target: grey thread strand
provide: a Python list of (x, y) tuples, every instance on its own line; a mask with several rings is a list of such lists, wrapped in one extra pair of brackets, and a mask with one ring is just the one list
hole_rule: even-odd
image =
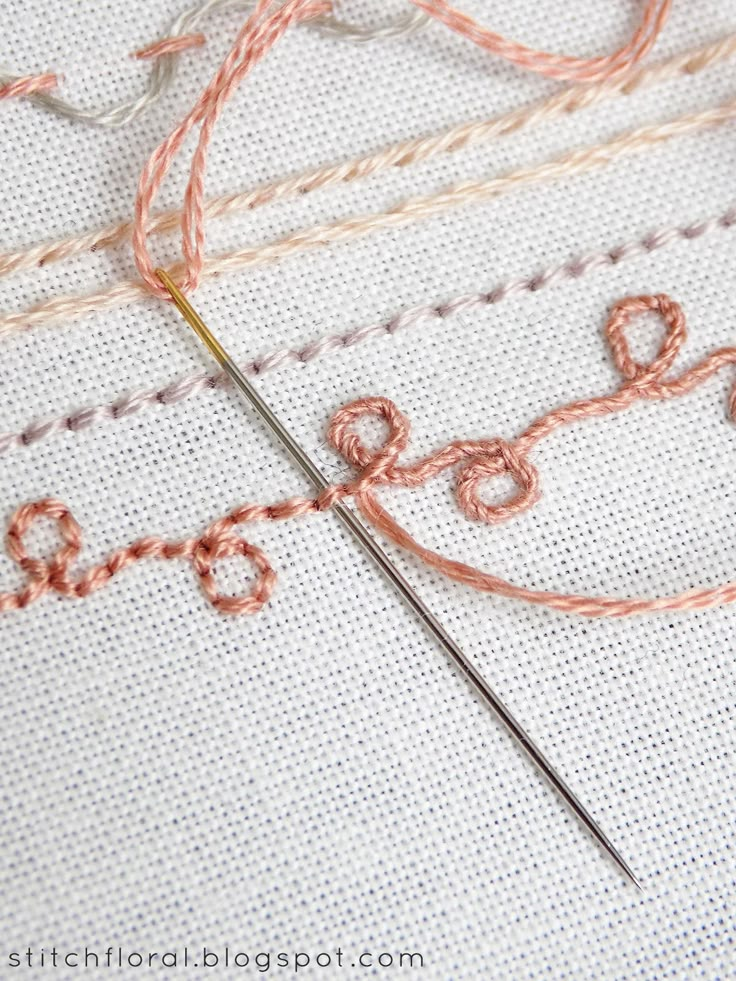
[[(462, 295), (440, 304), (422, 304), (403, 311), (383, 323), (367, 325), (342, 334), (327, 335), (300, 348), (280, 349), (247, 364), (242, 370), (250, 377), (267, 373), (290, 363), (308, 363), (338, 349), (351, 347), (373, 338), (397, 333), (427, 320), (445, 319), (454, 315), (496, 304), (509, 297), (535, 291), (572, 279), (577, 279), (596, 269), (614, 266), (623, 261), (652, 253), (677, 240), (692, 241), (717, 229), (729, 229), (736, 224), (736, 204), (718, 216), (684, 226), (664, 228), (647, 234), (640, 239), (598, 252), (581, 255), (548, 268), (530, 277), (509, 280), (489, 291)], [(203, 391), (224, 387), (228, 384), (225, 373), (211, 374), (199, 372), (175, 380), (164, 387), (127, 393), (110, 403), (82, 408), (58, 417), (33, 421), (20, 432), (0, 434), (0, 455), (14, 448), (28, 446), (59, 432), (84, 430), (107, 420), (126, 418), (157, 404), (173, 405)]]
[[(122, 127), (139, 117), (160, 100), (173, 84), (181, 52), (161, 55), (153, 61), (145, 91), (139, 96), (104, 109), (86, 110), (50, 93), (37, 93), (24, 97), (42, 108), (63, 117), (90, 125), (113, 128)], [(375, 28), (362, 27), (334, 15), (315, 20), (308, 27), (330, 37), (345, 41), (360, 43), (406, 37), (425, 27), (430, 18), (418, 9), (399, 16), (391, 23)], [(171, 25), (165, 37), (174, 38), (192, 33), (202, 20), (212, 13), (221, 10), (249, 10), (253, 5), (253, 0), (207, 0), (202, 5), (188, 9), (178, 16)], [(0, 86), (17, 81), (22, 75), (0, 71)]]
[(307, 26), (318, 31), (324, 35), (357, 43), (365, 43), (374, 41), (408, 37), (423, 29), (429, 24), (430, 16), (420, 10), (415, 8), (397, 17), (391, 22), (385, 25), (374, 28), (362, 27), (335, 15), (326, 15), (310, 22)]

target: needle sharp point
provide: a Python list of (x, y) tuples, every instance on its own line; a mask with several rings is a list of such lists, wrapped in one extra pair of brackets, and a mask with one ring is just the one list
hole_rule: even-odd
[[(436, 618), (380, 545), (350, 508), (340, 501), (333, 507), (333, 511), (368, 554), (471, 684), (481, 698), (524, 750), (530, 760), (567, 804), (575, 816), (636, 887), (643, 892), (641, 883), (597, 823), (495, 692)], [(319, 491), (329, 487), (329, 482), (309, 456), (284, 427), (255, 388), (231, 359), (180, 290), (163, 269), (157, 269), (156, 273), (182, 315), (223, 368), (243, 396), (256, 410), (275, 436)]]

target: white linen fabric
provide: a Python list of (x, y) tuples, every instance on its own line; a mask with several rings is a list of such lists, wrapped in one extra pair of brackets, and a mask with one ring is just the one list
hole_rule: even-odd
[[(220, 950), (312, 953), (305, 977), (413, 976), (436, 979), (720, 979), (734, 976), (735, 823), (733, 608), (614, 621), (585, 620), (482, 595), (443, 580), (395, 549), (397, 563), (571, 783), (645, 882), (640, 895), (597, 850), (330, 514), (242, 531), (266, 550), (281, 577), (272, 602), (256, 617), (225, 618), (209, 607), (187, 562), (143, 561), (82, 602), (51, 595), (2, 619), (1, 976), (47, 976), (41, 966), (10, 970), (9, 952), (41, 949)], [(719, 215), (733, 202), (736, 129), (729, 125), (665, 144), (600, 170), (203, 284), (195, 303), (239, 361), (388, 318), (407, 307), (489, 288), (578, 254), (605, 250), (659, 228)], [(325, 426), (336, 408), (363, 394), (390, 396), (413, 421), (412, 459), (457, 437), (514, 436), (536, 415), (564, 402), (613, 390), (619, 381), (602, 336), (607, 310), (624, 295), (667, 291), (686, 308), (690, 334), (678, 368), (735, 339), (736, 231), (723, 229), (484, 309), (433, 321), (270, 373), (258, 383), (275, 410), (334, 475), (342, 464), (324, 445)], [(659, 595), (733, 579), (736, 429), (726, 417), (726, 373), (689, 396), (561, 430), (534, 451), (545, 494), (534, 510), (499, 528), (470, 523), (459, 510), (445, 480), (382, 497), (424, 543), (529, 585), (593, 593)], [(556, 89), (556, 84), (505, 65), (436, 24), (408, 39), (358, 47), (296, 27), (246, 81), (215, 131), (207, 193), (225, 193), (520, 105)], [(0, 462), (2, 513), (45, 495), (63, 498), (84, 528), (86, 564), (143, 535), (190, 536), (241, 501), (274, 501), (309, 488), (234, 392), (217, 391), (9, 451)], [(213, 73), (240, 21), (231, 11), (206, 24), (207, 46), (182, 58), (178, 86), (144, 117), (119, 132), (84, 128), (20, 102), (0, 105), (0, 230), (3, 250), (127, 218), (142, 164)], [(390, 206), (404, 197), (543, 160), (734, 96), (733, 64), (728, 63), (481, 146), (215, 223), (208, 229), (211, 250), (267, 241), (293, 229)], [(2, 339), (2, 432), (211, 366), (174, 311), (154, 300)], [(92, 107), (138, 92), (145, 67), (127, 55), (164, 34), (180, 0), (72, 5), (56, 0), (4, 0), (2, 62), (10, 71), (59, 71), (67, 96)], [(632, 28), (641, 4), (529, 0), (508, 4), (464, 1), (465, 8), (502, 33), (547, 49), (581, 54), (612, 50)], [(17, 310), (62, 293), (88, 293), (135, 274), (129, 247), (119, 247), (0, 281), (0, 309)], [(707, 0), (695, 6), (678, 2), (651, 61), (736, 31), (736, 6)], [(406, 9), (400, 0), (345, 0), (342, 13), (368, 25)], [(161, 977), (256, 976), (254, 961), (246, 968), (155, 968)], [(234, 560), (220, 563), (222, 587), (242, 592), (249, 571)], [(422, 952), (424, 967), (377, 967), (378, 953)], [(182, 158), (163, 189), (162, 205), (179, 202), (187, 166)], [(28, 535), (36, 555), (55, 545), (52, 528)], [(21, 575), (3, 553), (1, 589), (16, 587)], [(160, 262), (178, 257), (174, 237), (152, 242)], [(315, 957), (340, 947), (344, 965), (317, 966)], [(373, 968), (352, 967), (362, 950), (374, 954)], [(652, 325), (633, 344), (646, 351)]]

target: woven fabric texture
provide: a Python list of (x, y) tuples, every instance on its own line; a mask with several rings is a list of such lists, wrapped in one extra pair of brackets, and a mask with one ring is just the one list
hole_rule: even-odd
[[(734, 928), (736, 608), (612, 621), (584, 620), (476, 593), (441, 579), (393, 548), (397, 563), (573, 786), (645, 882), (639, 895), (592, 844), (329, 514), (245, 529), (280, 573), (276, 594), (257, 617), (224, 618), (207, 604), (188, 563), (140, 562), (83, 602), (52, 595), (2, 618), (0, 892), (1, 976), (9, 951), (122, 947), (137, 950), (345, 951), (345, 968), (313, 966), (306, 977), (371, 977), (353, 963), (361, 951), (422, 952), (423, 969), (373, 969), (373, 976), (443, 979), (724, 979), (735, 976)], [(406, 308), (488, 290), (580, 255), (607, 251), (659, 229), (718, 217), (735, 203), (736, 126), (730, 123), (669, 141), (599, 169), (202, 283), (194, 303), (240, 362), (389, 320)], [(613, 390), (619, 381), (602, 334), (609, 307), (626, 295), (667, 292), (686, 310), (689, 334), (679, 368), (735, 340), (736, 228), (719, 227), (498, 302), (423, 322), (265, 373), (258, 384), (279, 415), (336, 480), (343, 465), (324, 440), (334, 410), (362, 395), (387, 395), (412, 419), (412, 458), (456, 438), (514, 437), (536, 416), (559, 404)], [(723, 374), (688, 396), (563, 429), (533, 452), (545, 495), (533, 510), (495, 529), (465, 519), (444, 477), (419, 490), (386, 492), (382, 498), (423, 543), (529, 586), (589, 593), (658, 595), (733, 580), (736, 430), (725, 410), (732, 379)], [(557, 91), (559, 84), (513, 69), (436, 24), (407, 38), (355, 46), (296, 26), (255, 71), (228, 107), (213, 140), (207, 193), (224, 194), (510, 109)], [(304, 480), (232, 391), (216, 387), (185, 400), (8, 450), (0, 465), (3, 519), (21, 503), (52, 495), (66, 501), (84, 529), (86, 564), (143, 535), (189, 537), (242, 501), (268, 502), (309, 490)], [(59, 119), (21, 100), (0, 105), (0, 241), (3, 252), (127, 219), (143, 162), (195, 99), (226, 51), (242, 14), (222, 10), (201, 26), (208, 43), (183, 55), (175, 86), (148, 113), (121, 130), (98, 130)], [(390, 207), (407, 197), (502, 174), (735, 98), (733, 63), (726, 62), (472, 148), (209, 223), (212, 253), (265, 243), (294, 230)], [(213, 367), (174, 310), (153, 299), (2, 338), (2, 432)], [(3, 68), (18, 74), (56, 72), (70, 101), (92, 107), (134, 96), (147, 67), (128, 55), (160, 38), (181, 8), (180, 0), (73, 5), (56, 0), (5, 0)], [(463, 7), (495, 29), (532, 46), (585, 55), (614, 50), (640, 14), (636, 3), (464, 0)], [(130, 248), (123, 245), (0, 280), (0, 311), (20, 311), (57, 295), (92, 292), (136, 275)], [(734, 5), (705, 0), (696, 6), (678, 1), (649, 63), (736, 31)], [(405, 10), (400, 0), (344, 0), (340, 13), (368, 26)], [(658, 324), (645, 318), (631, 344), (641, 359), (657, 350)], [(161, 207), (179, 204), (187, 169), (181, 158), (163, 188)], [(247, 567), (230, 559), (217, 566), (223, 588), (242, 593)], [(158, 263), (179, 259), (175, 235), (152, 240)], [(28, 535), (34, 555), (57, 547), (52, 527)], [(18, 586), (21, 574), (2, 552), (0, 589)], [(218, 972), (192, 967), (158, 976), (210, 977)]]

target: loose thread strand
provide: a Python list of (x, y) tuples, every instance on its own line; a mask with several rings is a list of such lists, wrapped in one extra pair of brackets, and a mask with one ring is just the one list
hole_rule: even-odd
[(641, 22), (629, 42), (609, 55), (591, 58), (579, 58), (559, 55), (533, 49), (508, 39), (484, 27), (443, 0), (411, 0), (417, 7), (485, 50), (526, 70), (559, 80), (596, 81), (622, 73), (646, 55), (654, 44), (670, 12), (671, 0), (647, 0)]
[[(628, 43), (608, 56), (587, 59), (553, 55), (523, 46), (486, 29), (442, 0), (410, 0), (417, 9), (397, 17), (393, 22), (374, 28), (362, 27), (336, 15), (329, 8), (312, 20), (311, 27), (333, 38), (361, 43), (409, 36), (426, 27), (431, 19), (435, 19), (484, 49), (518, 67), (557, 79), (592, 82), (614, 77), (642, 59), (652, 47), (668, 16), (672, 0), (647, 0), (641, 23)], [(193, 31), (200, 21), (214, 11), (224, 9), (252, 10), (257, 4), (251, 0), (207, 0), (204, 4), (186, 11), (175, 20), (165, 38), (142, 49), (136, 54), (140, 58), (154, 59), (155, 65), (144, 92), (138, 97), (101, 110), (84, 110), (49, 92), (58, 83), (55, 76), (18, 76), (0, 72), (0, 98), (26, 97), (46, 110), (76, 121), (97, 126), (120, 127), (139, 117), (160, 99), (173, 83), (178, 56), (203, 42), (202, 35)]]
[[(113, 128), (125, 126), (145, 113), (163, 97), (174, 83), (179, 56), (192, 48), (200, 46), (205, 36), (194, 30), (199, 23), (213, 13), (226, 10), (249, 11), (254, 7), (254, 0), (207, 0), (201, 6), (188, 9), (172, 23), (166, 37), (141, 49), (135, 56), (156, 62), (141, 95), (106, 108), (95, 110), (83, 109), (57, 95), (48, 94), (59, 82), (54, 75), (20, 76), (0, 71), (0, 99), (24, 97), (43, 109), (82, 124)], [(334, 16), (327, 16), (310, 25), (315, 30), (342, 41), (365, 43), (409, 36), (426, 27), (430, 17), (417, 9), (377, 28), (367, 28)]]

